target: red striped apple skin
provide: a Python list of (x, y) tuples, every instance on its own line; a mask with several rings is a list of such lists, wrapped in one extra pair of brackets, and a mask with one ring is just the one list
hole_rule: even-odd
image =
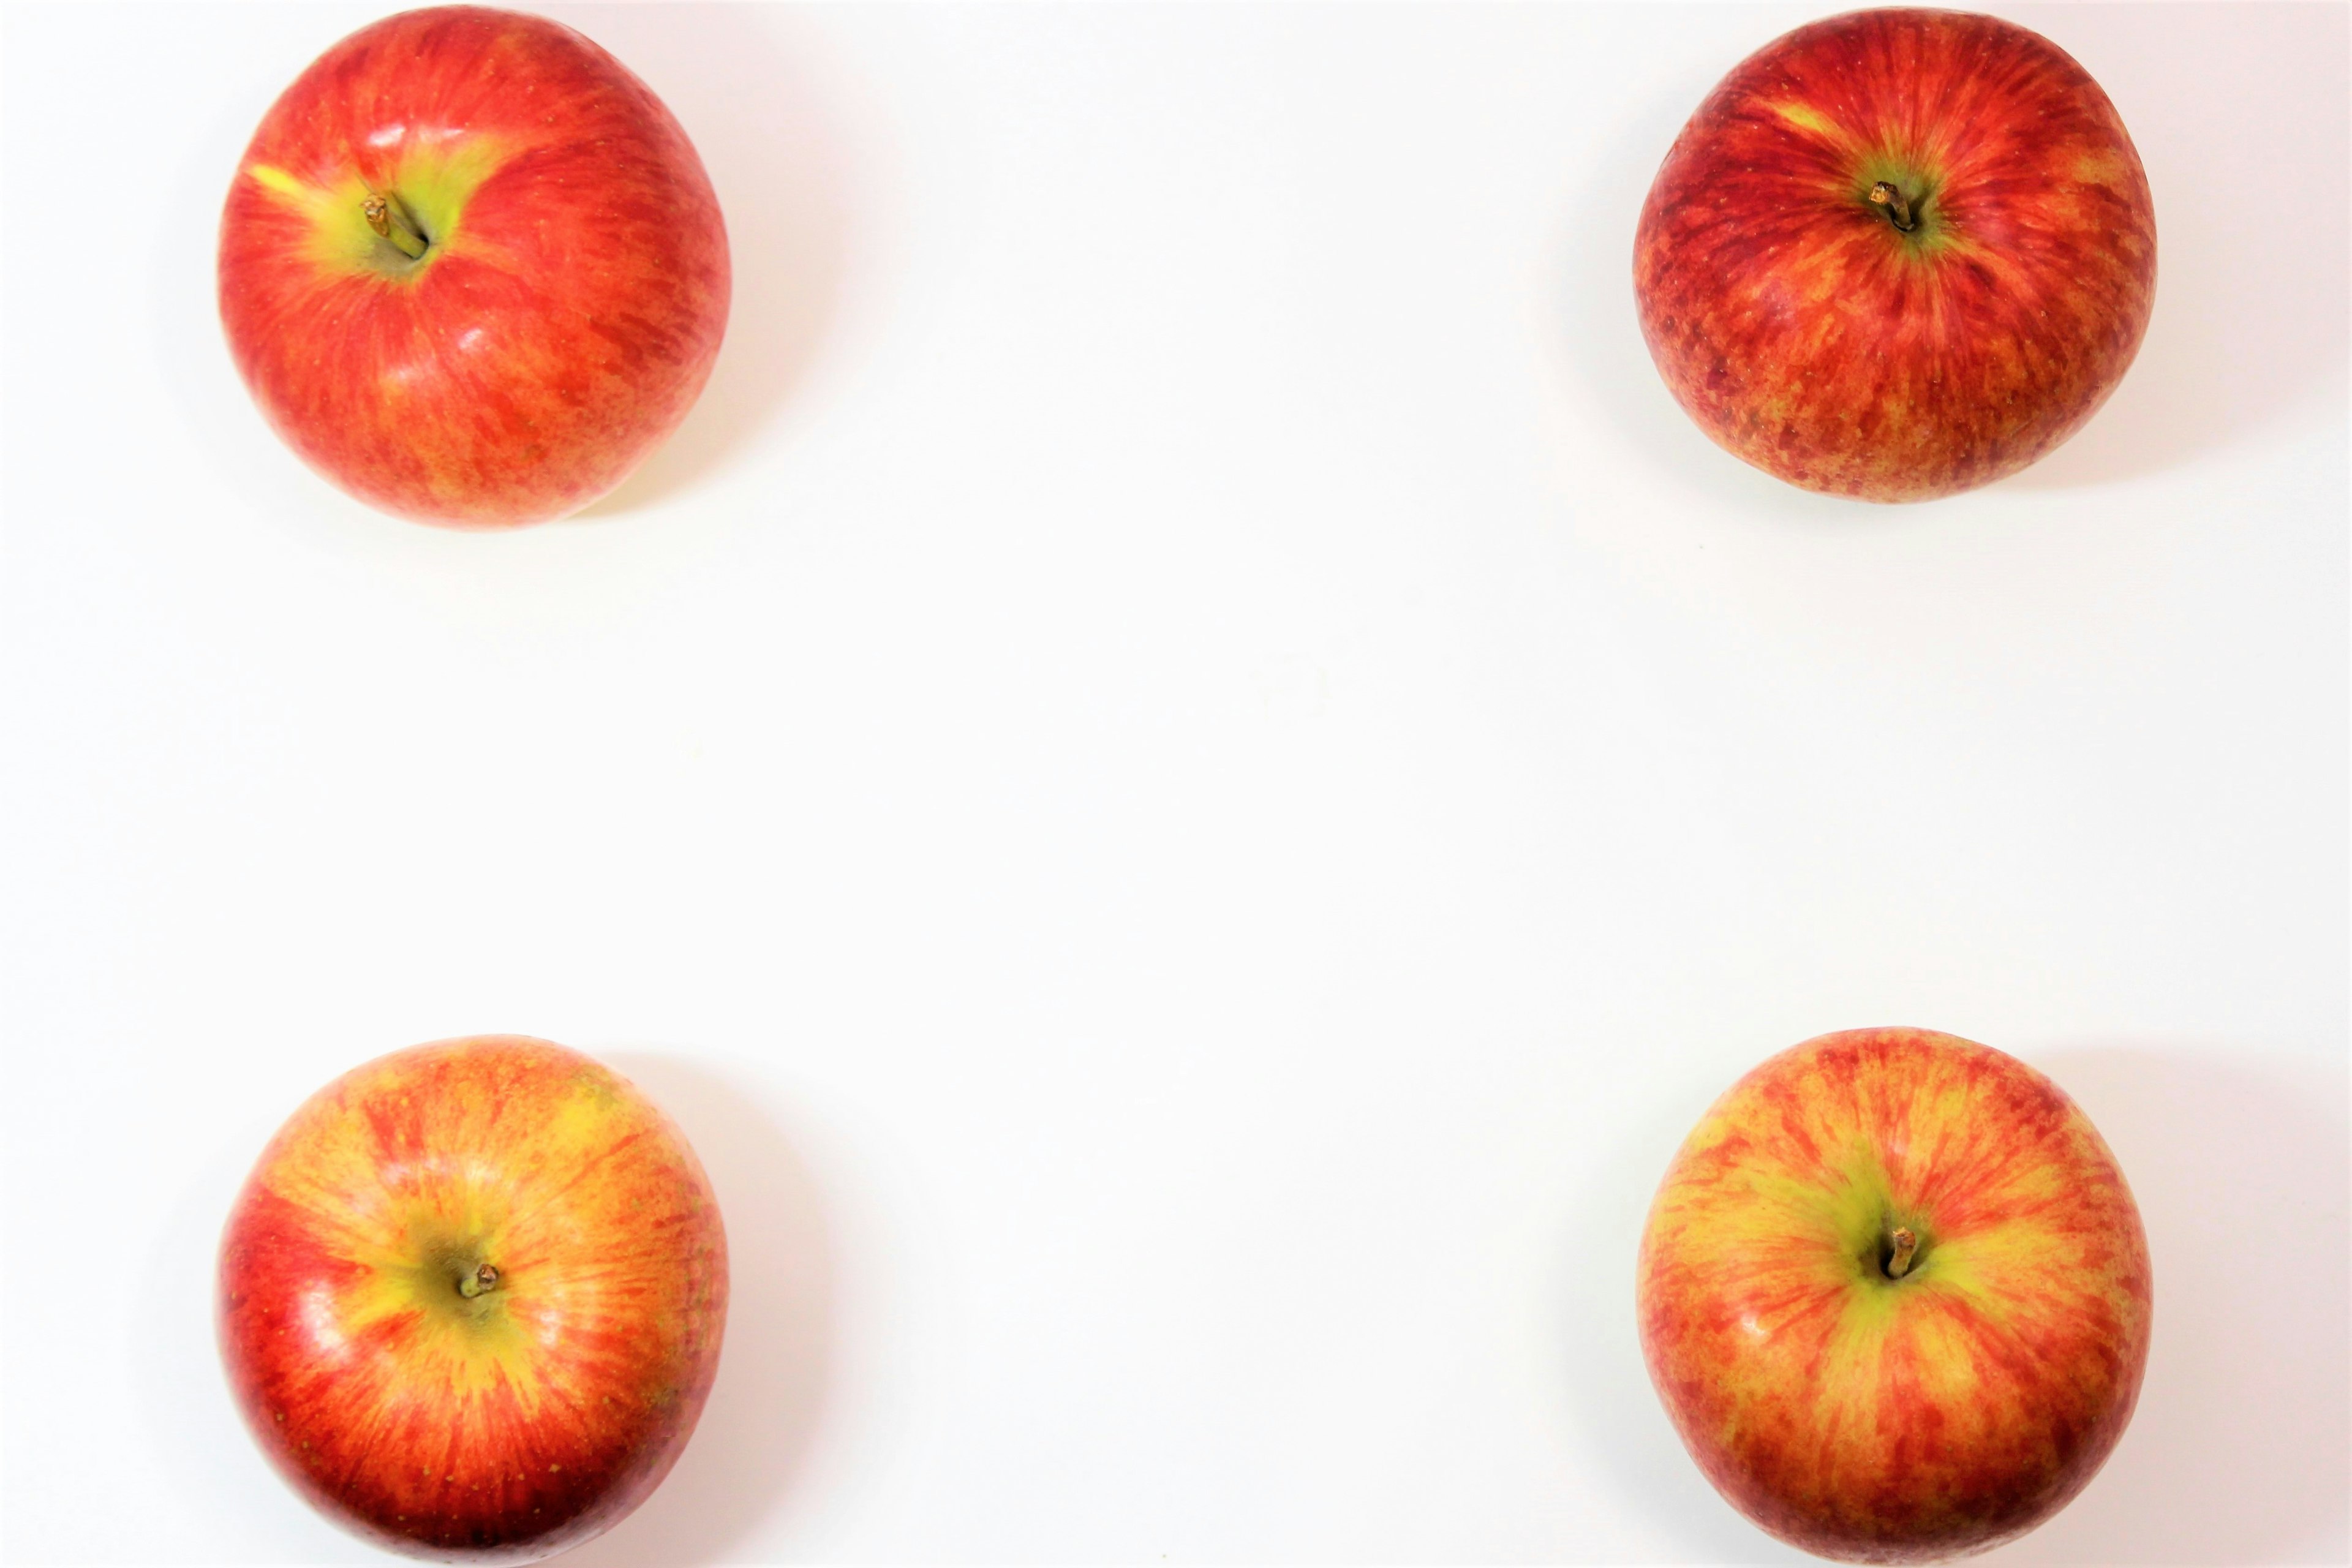
[[(1842, 15), (1788, 33), (1738, 65), (1705, 100), (1670, 150), (1641, 211), (1633, 277), (1642, 331), (1672, 395), (1707, 435), (1739, 458), (1802, 488), (1877, 502), (1928, 500), (1993, 482), (2041, 458), (2084, 426), (2121, 380), (2139, 348), (2153, 306), (2157, 255), (2153, 204), (2142, 165), (2121, 120), (2099, 85), (2062, 49), (2032, 32), (1987, 16), (1886, 8)], [(1869, 194), (1888, 181), (1916, 207), (1906, 234)]]
[[(2033, 1529), (2078, 1494), (2113, 1450), (2132, 1415), (2148, 1351), (2153, 1283), (2143, 1228), (2122, 1172), (2087, 1118), (2042, 1073), (1994, 1049), (1931, 1031), (1885, 1027), (1821, 1036), (1766, 1061), (1725, 1093), (1679, 1150), (1654, 1198), (1640, 1251), (1637, 1294), (1641, 1340), (1654, 1383), (1687, 1448), (1717, 1490), (1768, 1532), (1817, 1555), (1862, 1563), (1929, 1563), (1984, 1551)], [(1889, 1278), (1890, 1238), (1899, 1227), (1916, 1238), (1907, 1272)]]
[[(474, 529), (510, 526), (565, 516), (612, 490), (674, 430), (702, 391), (723, 337), (731, 280), (723, 219), (702, 165), (681, 127), (646, 85), (585, 37), (545, 18), (462, 5), (405, 13), (367, 26), (328, 49), (271, 106), (241, 161), (224, 210), (218, 248), (218, 304), (235, 363), (272, 428), (318, 471), (367, 504), (418, 521)], [(370, 229), (364, 202), (389, 192), (431, 243), (416, 260)]]
[(218, 1261), (218, 1333), (228, 1379), (255, 1438), (279, 1472), (330, 1518), (382, 1547), (444, 1561), (525, 1562), (575, 1545), (618, 1522), (660, 1483), (688, 1439), (716, 1375), (728, 1300), (727, 1250), (719, 1214), (700, 1165), (677, 1128), (635, 1088), (587, 1057), (540, 1039), (480, 1037), (416, 1047), (355, 1068), (299, 1108), (262, 1153), (226, 1224)]

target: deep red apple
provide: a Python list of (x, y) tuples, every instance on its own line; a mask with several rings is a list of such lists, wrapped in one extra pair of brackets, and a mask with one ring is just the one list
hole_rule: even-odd
[(1704, 432), (1738, 458), (1800, 487), (1874, 501), (1917, 500), (1983, 486), (2035, 462), (2075, 432), (2111, 394), (2136, 355), (2150, 314), (2157, 269), (2153, 205), (2137, 153), (2105, 93), (2073, 58), (2036, 33), (1989, 16), (1931, 9), (1860, 10), (1810, 25), (1770, 43), (1735, 68), (1697, 110), (1667, 154), (1639, 218), (1633, 273), (1642, 330), (1669, 389)]
[(620, 1521), (659, 1483), (687, 1443), (716, 1375), (728, 1299), (727, 1251), (719, 1212), (699, 1163), (677, 1129), (633, 1086), (586, 1057), (539, 1039), (485, 1036), (416, 1047), (355, 1068), (305, 1102), (265, 1149), (230, 1215), (218, 1259), (219, 1339), (230, 1383), (253, 1434), (277, 1468), (323, 1512), (380, 1546), (446, 1561), (527, 1562), (580, 1543)]
[(1824, 1035), (1767, 1060), (1723, 1095), (1680, 1149), (1655, 1196), (1640, 1251), (1637, 1301), (1643, 1347), (1655, 1386), (1691, 1454), (1717, 1489), (1764, 1530), (1816, 1555), (1868, 1563), (1926, 1563), (1980, 1552), (2028, 1531), (2074, 1499), (2109, 1455), (2132, 1415), (2148, 1349), (2152, 1275), (2138, 1212), (2113, 1156), (2085, 1116), (2040, 1072), (1992, 1048), (1929, 1031), (1892, 1027)]
[(364, 502), (419, 521), (480, 529), (541, 521), (573, 512), (613, 489), (671, 433), (699, 395), (721, 342), (730, 299), (730, 262), (719, 207), (693, 147), (663, 103), (617, 61), (579, 33), (541, 17), (460, 5), (401, 14), (362, 29), (327, 50), (277, 100), (255, 134), (232, 184), (223, 216), (218, 265), (219, 306), (234, 361), (270, 425), (315, 469)]

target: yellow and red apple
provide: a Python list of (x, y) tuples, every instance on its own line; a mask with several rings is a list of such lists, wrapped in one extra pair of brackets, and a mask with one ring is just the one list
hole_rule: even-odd
[(723, 336), (731, 281), (724, 224), (707, 175), (685, 132), (653, 91), (586, 37), (547, 19), (470, 5), (399, 14), (345, 37), (308, 68), (268, 111), (238, 167), (222, 216), (218, 302), (233, 359), (268, 423), (311, 467), (365, 503), (422, 521), (484, 529), (547, 521), (584, 507), (617, 486), (682, 420), (705, 384)]
[(2088, 421), (2129, 368), (2150, 317), (2157, 269), (2153, 205), (2139, 158), (2110, 100), (2082, 67), (2045, 37), (1994, 17), (1943, 10), (1880, 9), (1839, 15), (1785, 35), (1738, 64), (1702, 104), (1668, 152), (1639, 217), (1633, 273), (1641, 327), (1668, 389), (1707, 436), (1747, 462), (1803, 488), (1879, 502), (1925, 500), (1984, 485), (2034, 463)]
[(1817, 1555), (1865, 1563), (1929, 1562), (1979, 1552), (2030, 1531), (2076, 1496), (2115, 1447), (2133, 1411), (2150, 1342), (2151, 1274), (2141, 1219), (2116, 1160), (2084, 1114), (2042, 1074), (2001, 1052), (1950, 1036), (1905, 1027), (1822, 1035), (1763, 1062), (1717, 1100), (1676, 1153), (1651, 1207), (1637, 1265), (1640, 1336), (1653, 1380), (1690, 1454), (1721, 1493), (1764, 1530)]
[(354, 1068), (304, 1102), (265, 1149), (229, 1215), (218, 1260), (218, 1332), (229, 1380), (250, 1429), (274, 1466), (324, 1513), (378, 1545), (446, 1560), (526, 1562), (580, 1543), (625, 1517), (666, 1476), (694, 1428), (717, 1371), (728, 1299), (727, 1249), (719, 1211), (701, 1167), (679, 1131), (635, 1087), (587, 1057), (540, 1039), (482, 1036), (411, 1047)]

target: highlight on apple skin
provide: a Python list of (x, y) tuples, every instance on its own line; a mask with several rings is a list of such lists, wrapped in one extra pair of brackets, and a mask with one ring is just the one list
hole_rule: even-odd
[(1637, 1300), (1642, 1346), (1654, 1384), (1689, 1453), (1723, 1496), (1769, 1533), (1818, 1556), (1864, 1563), (1930, 1563), (1985, 1551), (2030, 1531), (2077, 1496), (2114, 1449), (2135, 1407), (2149, 1346), (2153, 1281), (2140, 1216), (2115, 1158), (2084, 1113), (2042, 1073), (1992, 1048), (1926, 1029), (1874, 1028), (1823, 1035), (1766, 1060), (1717, 1100), (1675, 1155), (1651, 1207), (1639, 1255)]
[(1872, 501), (1916, 501), (1968, 490), (2024, 469), (2078, 431), (2119, 384), (2139, 348), (2153, 306), (2157, 259), (2153, 204), (2140, 160), (2112, 102), (2081, 66), (2044, 37), (1995, 17), (1933, 9), (1858, 10), (1811, 24), (1769, 43), (1736, 67), (1703, 102), (1668, 152), (1640, 214), (1633, 272), (1641, 329), (1669, 390), (1700, 428), (1734, 456), (1801, 488)]
[(254, 1437), (280, 1475), (334, 1521), (380, 1547), (442, 1561), (525, 1563), (575, 1546), (619, 1522), (661, 1482), (690, 1437), (717, 1373), (728, 1300), (727, 1247), (719, 1214), (703, 1170), (679, 1131), (637, 1089), (589, 1058), (544, 1040), (492, 1035), (416, 1046), (355, 1068), (305, 1101), (263, 1151), (227, 1220), (217, 1261), (218, 1337), (229, 1384)]
[(366, 504), (417, 521), (466, 528), (508, 528), (568, 515), (610, 492), (672, 433), (703, 390), (724, 334), (731, 281), (719, 204), (689, 139), (654, 93), (604, 50), (574, 30), (544, 18), (471, 5), (404, 12), (361, 29), (330, 48), (278, 98), (255, 133), (228, 191), (218, 241), (218, 306), (234, 362), (268, 424), (314, 469)]

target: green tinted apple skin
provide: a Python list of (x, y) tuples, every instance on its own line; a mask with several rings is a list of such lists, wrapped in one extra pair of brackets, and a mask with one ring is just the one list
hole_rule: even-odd
[(417, 1046), (354, 1068), (309, 1099), (264, 1149), (224, 1228), (217, 1266), (218, 1339), (228, 1382), (257, 1444), (288, 1482), (331, 1521), (379, 1547), (427, 1560), (483, 1565), (532, 1562), (582, 1543), (616, 1524), (656, 1488), (686, 1447), (717, 1375), (729, 1299), (725, 1231), (709, 1180), (679, 1130), (635, 1087), (591, 1058), (544, 1040), (488, 1035)]
[(2154, 1289), (2143, 1225), (2120, 1166), (2086, 1116), (2044, 1075), (1998, 1050), (1933, 1030), (1877, 1027), (1822, 1036), (1766, 1060), (1721, 1096), (1685, 1141), (1661, 1184), (1645, 1226), (1636, 1277), (1641, 1342), (1654, 1385), (1693, 1458), (1726, 1498), (1768, 1532), (1818, 1556), (1864, 1563), (1932, 1563), (1984, 1551), (2032, 1531), (2080, 1493), (2114, 1449), (2133, 1414), (2148, 1352)]

